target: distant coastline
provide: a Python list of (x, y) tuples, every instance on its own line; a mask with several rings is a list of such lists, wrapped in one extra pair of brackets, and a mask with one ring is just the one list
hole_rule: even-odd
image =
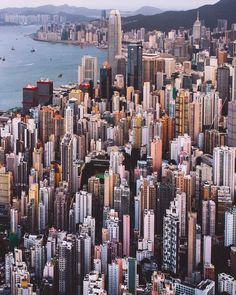
[(0, 22), (0, 26), (19, 26), (19, 24), (13, 23)]
[(35, 41), (48, 43), (57, 44), (57, 43), (61, 44), (70, 45), (79, 46), (83, 48), (83, 47), (94, 46), (100, 49), (107, 49), (107, 47), (105, 46), (95, 44), (87, 43), (82, 43), (78, 41), (66, 40), (53, 41), (51, 40), (43, 40), (38, 38), (36, 33), (32, 33), (34, 34), (30, 34), (29, 37), (30, 37)]

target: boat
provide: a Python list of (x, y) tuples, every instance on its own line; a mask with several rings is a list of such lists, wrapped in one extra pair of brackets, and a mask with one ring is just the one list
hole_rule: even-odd
[(13, 47), (10, 49), (13, 51), (16, 49)]
[(62, 76), (64, 75), (60, 74), (59, 73), (58, 78), (62, 78)]
[(5, 61), (5, 57), (2, 57), (2, 61)]
[(31, 53), (34, 53), (36, 51), (33, 47), (31, 50)]

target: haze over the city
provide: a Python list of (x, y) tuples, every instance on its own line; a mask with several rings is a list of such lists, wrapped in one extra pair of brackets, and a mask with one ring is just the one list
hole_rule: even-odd
[[(11, 7), (18, 7), (29, 6), (29, 7), (49, 4), (58, 5), (69, 4), (67, 5), (83, 6), (91, 8), (114, 8), (114, 3), (108, 0), (96, 1), (89, 1), (83, 0), (79, 1), (75, 0), (67, 0), (69, 1), (61, 0), (55, 0), (51, 1), (47, 0), (37, 0), (33, 1), (29, 0), (11, 0), (7, 1), (0, 1), (0, 8)], [(189, 9), (198, 7), (202, 5), (209, 4), (213, 4), (217, 2), (216, 0), (188, 0), (190, 1), (182, 0), (177, 1), (173, 0), (168, 1), (162, 0), (149, 0), (145, 1), (145, 6), (149, 5), (163, 9)], [(116, 3), (117, 9), (136, 9), (144, 5), (144, 2), (141, 0), (132, 0), (128, 1), (122, 0)]]

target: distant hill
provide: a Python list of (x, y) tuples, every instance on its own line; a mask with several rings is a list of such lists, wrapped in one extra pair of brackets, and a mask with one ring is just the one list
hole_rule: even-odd
[(168, 32), (172, 29), (177, 29), (180, 27), (190, 28), (192, 27), (197, 15), (197, 11), (199, 11), (201, 19), (205, 21), (205, 25), (211, 28), (216, 27), (217, 23), (217, 19), (227, 19), (229, 25), (236, 22), (236, 0), (222, 0), (212, 5), (206, 5), (195, 9), (184, 11), (169, 11), (154, 15), (149, 16), (139, 15), (123, 18), (123, 28), (125, 32), (132, 29), (137, 29), (143, 27), (150, 31), (155, 29)]
[[(37, 7), (10, 8), (2, 9), (1, 8), (0, 13), (12, 13), (29, 15), (38, 13), (41, 14), (60, 14), (77, 15), (81, 17), (88, 18), (97, 18), (101, 16), (101, 9), (91, 9), (84, 7), (83, 7), (70, 6), (66, 4), (64, 5), (57, 6), (53, 5), (45, 5)], [(149, 6), (144, 6), (139, 9), (135, 11), (121, 11), (121, 15), (124, 16), (131, 16), (139, 14), (146, 15), (151, 15), (161, 13), (161, 10), (157, 8)], [(110, 12), (110, 9), (107, 9), (107, 16)]]
[(162, 13), (162, 10), (158, 8), (150, 6), (144, 6), (139, 9), (131, 13), (134, 15), (136, 14), (137, 15), (146, 15), (146, 16), (158, 14)]

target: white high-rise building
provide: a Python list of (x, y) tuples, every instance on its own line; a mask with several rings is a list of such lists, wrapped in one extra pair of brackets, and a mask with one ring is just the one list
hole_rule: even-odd
[(235, 148), (231, 148), (226, 146), (221, 146), (223, 147), (218, 147), (214, 148), (213, 155), (213, 168), (214, 184), (220, 186), (226, 186), (230, 187), (230, 189), (232, 201), (234, 201), (235, 181)]
[(74, 132), (74, 120), (73, 122), (74, 117), (74, 113), (73, 108), (70, 107), (72, 106), (67, 106), (65, 110), (65, 121), (64, 119), (65, 125), (65, 133), (68, 134), (73, 134)]
[(212, 246), (212, 237), (210, 236), (204, 236), (203, 243), (203, 265), (207, 264), (211, 264), (211, 256), (212, 252), (211, 254)]
[(193, 39), (194, 43), (198, 43), (200, 41), (201, 37), (201, 22), (199, 18), (199, 11), (197, 15), (197, 19), (194, 23), (193, 28)]
[(10, 214), (10, 223), (11, 227), (10, 228), (12, 233), (17, 233), (18, 219), (18, 211), (15, 209), (11, 209)]
[(235, 278), (227, 274), (223, 273), (219, 273), (218, 278), (218, 292), (221, 293), (225, 292), (230, 295), (235, 295), (236, 293), (236, 282)]
[(75, 224), (82, 223), (83, 223), (85, 218), (89, 216), (92, 216), (92, 194), (85, 191), (81, 191), (76, 193), (75, 202)]
[[(108, 62), (112, 69), (114, 69), (115, 62), (115, 58), (117, 55), (121, 55), (122, 51), (122, 38), (121, 23), (121, 19), (120, 12), (117, 10), (112, 10), (110, 13), (108, 27)], [(113, 77), (114, 75), (115, 74), (113, 70)]]
[(155, 230), (155, 225), (154, 212), (153, 210), (149, 210), (145, 209), (144, 212), (144, 231), (143, 229), (144, 235), (144, 239), (152, 242), (152, 250), (154, 250), (154, 240), (155, 234), (154, 236)]
[(225, 213), (225, 222), (224, 239), (224, 243), (226, 247), (231, 246), (231, 245), (236, 246), (236, 206), (233, 207), (233, 208)]

